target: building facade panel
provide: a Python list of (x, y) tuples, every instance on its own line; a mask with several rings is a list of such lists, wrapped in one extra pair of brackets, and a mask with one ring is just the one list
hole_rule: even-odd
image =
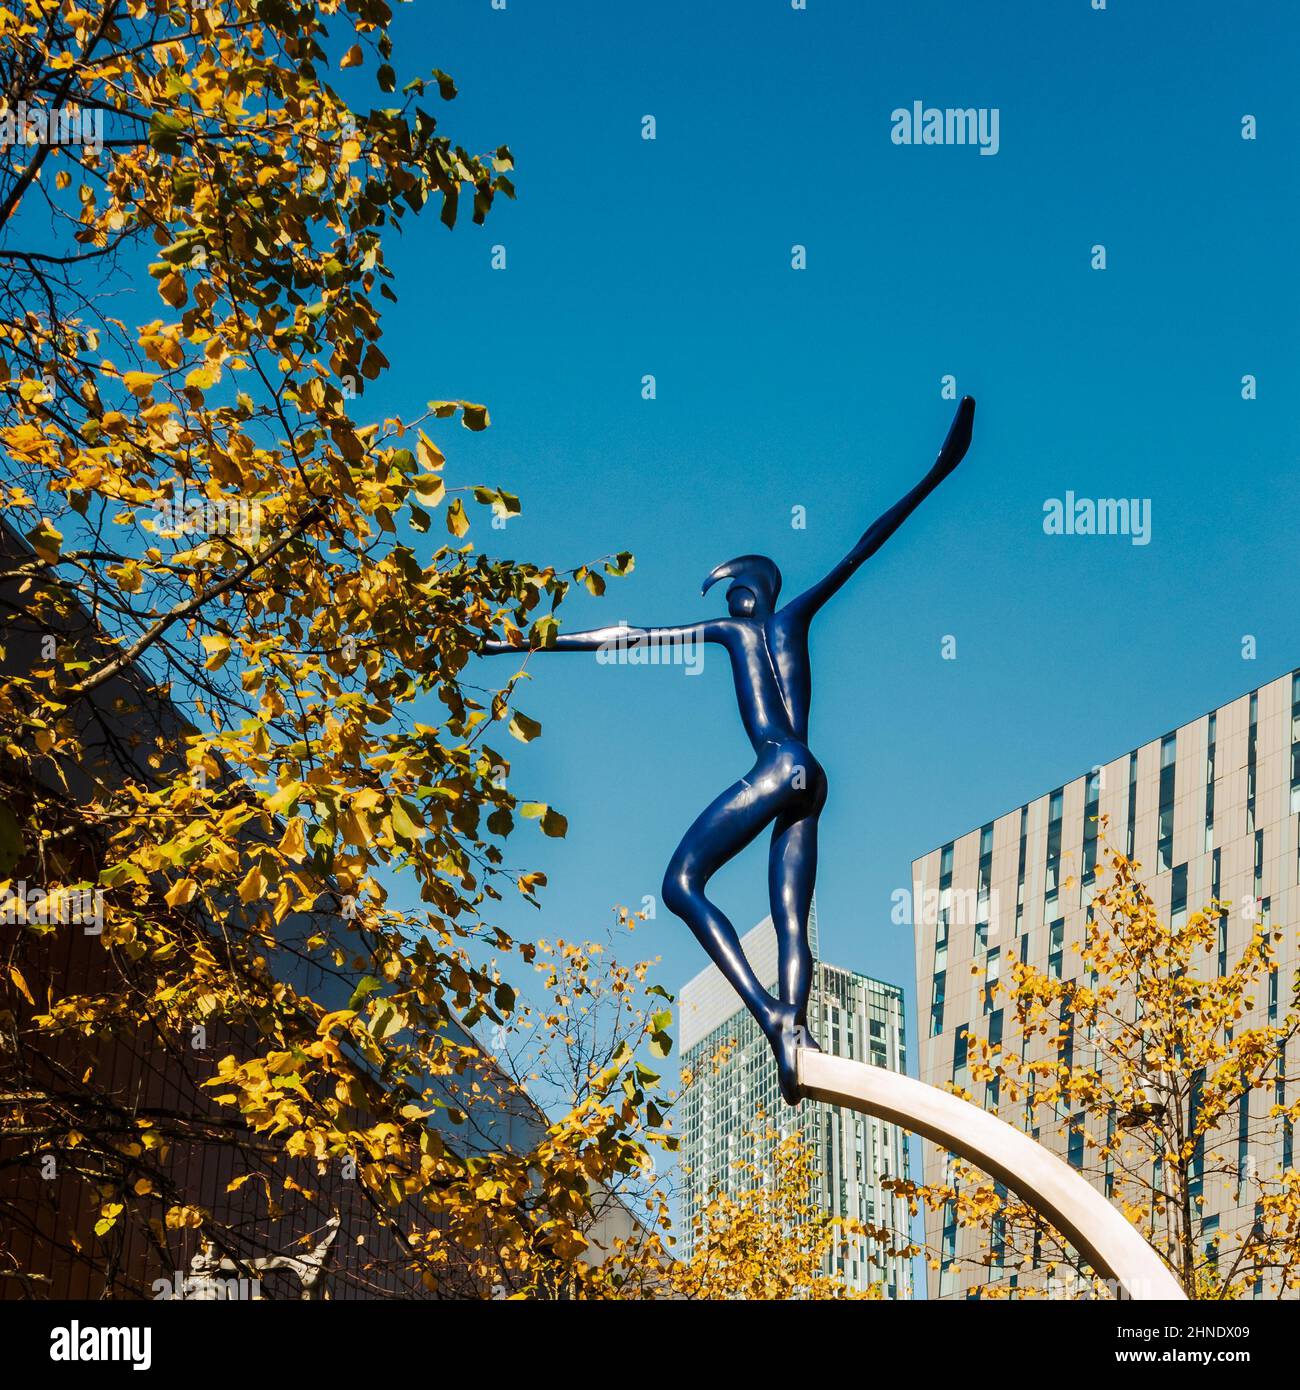
[[(1291, 981), (1298, 963), (1296, 924), (1300, 921), (1300, 683), (1299, 672), (1279, 678), (1134, 749), (919, 857), (913, 865), (914, 902), (938, 901), (934, 915), (916, 911), (914, 922), (920, 1043), (919, 1075), (931, 1085), (962, 1084), (975, 1099), (1072, 1161), (1066, 1115), (1042, 1116), (1035, 1131), (1025, 1102), (970, 1080), (964, 1029), (984, 1038), (1005, 1028), (1004, 1041), (1019, 1051), (1010, 1013), (1003, 1024), (988, 986), (1008, 977), (1012, 962), (1019, 959), (1058, 979), (1077, 977), (1094, 877), (1103, 869), (1098, 817), (1107, 817), (1106, 840), (1135, 859), (1161, 919), (1175, 925), (1216, 898), (1234, 904), (1223, 921), (1220, 948), (1202, 966), (1208, 973), (1232, 968), (1262, 917), (1285, 930), (1278, 946), (1277, 980)], [(1233, 1172), (1204, 1175), (1202, 1221), (1207, 1242), (1253, 1223), (1261, 1179), (1294, 1165), (1290, 1129), (1267, 1115), (1271, 1100), (1296, 1099), (1257, 1091), (1246, 1109)], [(926, 1240), (940, 1255), (940, 1267), (929, 1275), (931, 1297), (966, 1296), (979, 1236), (929, 1212)], [(998, 923), (982, 923), (980, 904), (985, 875), (997, 890)], [(927, 1143), (923, 1163), (926, 1182), (943, 1180), (945, 1157)], [(1279, 1003), (1257, 998), (1250, 1022), (1262, 1022)], [(1095, 1116), (1088, 1124), (1097, 1139), (1105, 1120)], [(1264, 1277), (1257, 1288), (1262, 1297), (1272, 1293)], [(982, 1277), (1002, 1279), (995, 1265)]]

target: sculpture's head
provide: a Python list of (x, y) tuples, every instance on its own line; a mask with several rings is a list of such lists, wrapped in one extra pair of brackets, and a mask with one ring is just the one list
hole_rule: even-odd
[(701, 593), (706, 593), (713, 584), (725, 578), (733, 581), (727, 592), (728, 609), (732, 616), (764, 618), (774, 612), (781, 587), (781, 575), (778, 567), (769, 557), (758, 555), (743, 555), (714, 568), (704, 582)]

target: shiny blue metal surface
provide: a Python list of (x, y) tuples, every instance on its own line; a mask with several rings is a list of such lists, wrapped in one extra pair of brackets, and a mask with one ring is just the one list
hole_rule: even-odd
[[(806, 1020), (813, 962), (806, 932), (817, 867), (817, 824), (827, 793), (827, 776), (807, 744), (811, 683), (808, 637), (812, 621), (826, 603), (964, 458), (971, 439), (975, 401), (967, 396), (961, 402), (933, 467), (909, 493), (872, 523), (849, 553), (820, 581), (779, 609), (781, 575), (776, 563), (763, 555), (743, 555), (716, 567), (704, 581), (702, 592), (727, 579), (727, 616), (691, 625), (645, 628), (622, 626), (561, 635), (541, 651), (589, 651), (701, 641), (721, 645), (729, 654), (741, 718), (755, 753), (754, 767), (708, 806), (688, 829), (666, 869), (662, 891), (664, 904), (684, 921), (758, 1021), (776, 1054), (783, 1095), (790, 1105), (799, 1102), (796, 1049), (817, 1046)], [(779, 955), (778, 998), (764, 990), (742, 952), (734, 925), (705, 894), (709, 878), (771, 825), (768, 867), (769, 896)], [(522, 649), (491, 640), (482, 648), (485, 654), (519, 653)]]

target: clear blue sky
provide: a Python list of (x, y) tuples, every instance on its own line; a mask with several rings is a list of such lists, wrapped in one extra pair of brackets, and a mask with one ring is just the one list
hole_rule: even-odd
[[(471, 537), (488, 550), (565, 565), (626, 547), (638, 566), (603, 599), (566, 604), (566, 624), (694, 621), (718, 608), (698, 587), (712, 565), (742, 551), (771, 553), (793, 592), (817, 578), (930, 464), (954, 408), (939, 397), (944, 373), (980, 403), (968, 460), (824, 614), (814, 640), (813, 748), (830, 774), (818, 893), (825, 958), (904, 985), (915, 1022), (911, 928), (890, 925), (891, 898), (915, 856), (1300, 662), (1294, 543), (1297, 526), (1297, 35), (1291, 5), (1188, 0), (1176, 7), (1118, 0), (1099, 13), (1085, 0), (871, 4), (850, 0), (642, 3), (465, 0), (402, 10), (396, 56), (404, 78), (436, 64), (454, 74), (462, 96), (443, 111), (446, 128), (475, 149), (508, 142), (517, 156), (518, 203), (500, 203), (484, 228), (412, 224), (393, 253), (402, 301), (385, 319), (393, 372), (373, 408), (413, 414), (428, 397), (465, 397), (491, 406), (490, 432), (442, 434), (454, 482), (492, 481), (522, 495), (524, 514), (503, 535), (476, 521)], [(529, 825), (512, 843), (512, 859), (550, 873), (543, 913), (510, 905), (507, 926), (574, 937), (602, 928), (612, 905), (653, 894), (683, 829), (752, 762), (721, 657), (694, 679), (675, 669), (598, 667), (590, 656), (539, 658), (520, 707), (544, 723), (544, 739), (517, 752), (514, 788), (568, 814), (568, 840), (546, 841)], [(1001, 151), (891, 144), (890, 111), (913, 103), (999, 108)], [(1043, 502), (1066, 494), (1151, 498), (1152, 542), (1044, 535)], [(766, 913), (764, 840), (715, 879), (716, 897), (742, 932)], [(640, 940), (674, 990), (705, 962), (686, 928), (663, 911)], [(1258, 376), (1258, 400), (1241, 400), (1242, 374)], [(1108, 269), (1089, 269), (1093, 243), (1107, 246)], [(790, 269), (792, 244), (807, 246), (808, 270)], [(658, 400), (641, 400), (642, 374), (657, 376)], [(1239, 138), (1244, 113), (1258, 118), (1258, 140)], [(489, 269), (496, 242), (507, 247), (508, 270)], [(1245, 633), (1258, 638), (1258, 660), (1240, 658)], [(644, 114), (656, 116), (657, 140), (641, 140)], [(807, 507), (807, 530), (790, 528), (793, 506)], [(957, 660), (940, 659), (944, 635), (956, 636)]]

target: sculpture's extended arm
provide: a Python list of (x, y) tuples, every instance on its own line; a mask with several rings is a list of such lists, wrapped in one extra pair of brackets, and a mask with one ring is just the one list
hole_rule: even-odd
[[(534, 649), (541, 652), (590, 651), (636, 646), (647, 639), (657, 643), (718, 640), (717, 622), (703, 622), (699, 624), (649, 628), (621, 625), (580, 632), (559, 634), (551, 644)], [(525, 655), (530, 650), (493, 639), (486, 642), (481, 650), (484, 655), (516, 654)]]
[(878, 551), (916, 508), (961, 462), (970, 444), (975, 403), (968, 395), (961, 400), (948, 434), (934, 464), (922, 480), (898, 502), (872, 524), (849, 553), (823, 579), (787, 606), (806, 619), (810, 619), (830, 597), (834, 595), (865, 561)]

